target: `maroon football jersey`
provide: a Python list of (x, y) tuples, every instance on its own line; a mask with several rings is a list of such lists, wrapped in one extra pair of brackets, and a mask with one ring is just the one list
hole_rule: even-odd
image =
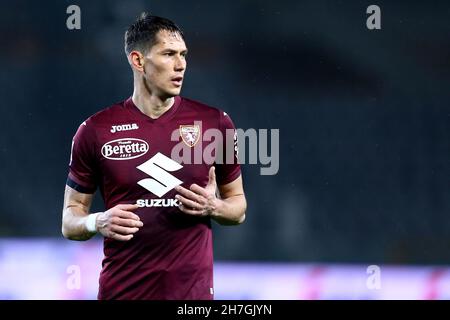
[[(135, 212), (140, 218), (144, 225), (130, 241), (123, 242), (104, 238), (104, 256), (99, 283), (98, 299), (213, 299), (213, 249), (210, 217), (191, 216), (179, 211), (175, 188), (178, 184), (188, 188), (194, 183), (204, 187), (208, 181), (208, 173), (210, 166), (215, 164), (217, 183), (221, 185), (234, 181), (242, 174), (237, 159), (237, 147), (231, 150), (233, 156), (229, 157), (230, 149), (225, 147), (229, 142), (229, 132), (236, 132), (229, 116), (224, 112), (192, 100), (177, 96), (172, 107), (157, 119), (150, 118), (137, 108), (131, 98), (103, 110), (90, 117), (79, 128), (73, 140), (67, 185), (83, 193), (94, 193), (98, 186), (107, 209), (119, 204), (138, 204), (139, 208)], [(202, 135), (209, 131), (223, 133), (223, 141)], [(216, 156), (216, 162), (204, 161), (203, 154)], [(222, 152), (222, 161), (217, 161)]]

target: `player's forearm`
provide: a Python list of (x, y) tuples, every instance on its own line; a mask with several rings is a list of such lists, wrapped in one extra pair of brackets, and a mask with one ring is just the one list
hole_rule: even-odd
[(211, 214), (211, 218), (212, 218), (217, 222), (222, 225), (237, 225), (243, 223), (245, 219), (245, 213), (247, 205), (246, 200), (244, 195), (238, 195), (223, 199), (219, 199), (217, 207), (215, 211)]
[(82, 241), (87, 240), (94, 236), (96, 234), (87, 230), (86, 223), (88, 216), (88, 212), (85, 212), (82, 208), (75, 206), (70, 206), (72, 207), (65, 208), (64, 211), (62, 227), (62, 233), (65, 238), (72, 240)]

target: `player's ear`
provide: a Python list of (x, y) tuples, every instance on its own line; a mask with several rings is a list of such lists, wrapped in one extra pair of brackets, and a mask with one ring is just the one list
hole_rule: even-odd
[(138, 71), (144, 72), (144, 58), (142, 54), (138, 51), (131, 51), (129, 55), (129, 60), (132, 67)]

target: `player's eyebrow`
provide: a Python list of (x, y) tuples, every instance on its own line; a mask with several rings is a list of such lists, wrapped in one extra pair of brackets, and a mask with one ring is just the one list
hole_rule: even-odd
[(188, 50), (187, 49), (179, 50), (172, 49), (168, 48), (164, 49), (163, 48), (160, 52), (163, 54), (168, 53), (174, 54), (178, 53), (186, 55), (188, 52)]

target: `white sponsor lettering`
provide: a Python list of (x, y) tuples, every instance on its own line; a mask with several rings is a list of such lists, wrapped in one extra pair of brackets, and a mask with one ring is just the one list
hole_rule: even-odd
[(124, 138), (111, 141), (104, 144), (101, 149), (101, 152), (104, 157), (111, 160), (127, 160), (137, 158), (147, 153), (149, 149), (148, 143), (144, 140), (132, 138)]
[(139, 129), (139, 126), (135, 123), (131, 124), (115, 125), (113, 125), (110, 131), (112, 133), (123, 131), (135, 130)]
[(140, 199), (136, 201), (136, 204), (140, 207), (177, 207), (181, 204), (180, 203), (177, 199)]

